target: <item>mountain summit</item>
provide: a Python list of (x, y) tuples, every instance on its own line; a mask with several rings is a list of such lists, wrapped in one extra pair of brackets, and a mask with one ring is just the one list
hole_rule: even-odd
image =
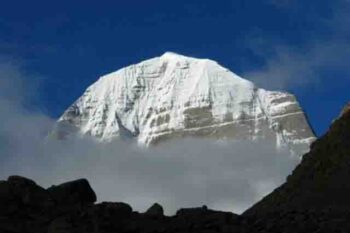
[(166, 139), (187, 137), (208, 137), (218, 139), (245, 140), (270, 139), (274, 141), (277, 147), (284, 145), (297, 154), (302, 154), (308, 150), (310, 144), (315, 138), (303, 111), (294, 96), (284, 92), (268, 91), (257, 87), (251, 82), (240, 77), (212, 60), (192, 58), (174, 53), (168, 52), (160, 56), (121, 69), (117, 71), (103, 76), (88, 88), (82, 96), (69, 107), (59, 119), (54, 133), (62, 139), (74, 131), (84, 135), (90, 135), (104, 141), (109, 141), (117, 137), (135, 138), (141, 144), (148, 145), (158, 143)]

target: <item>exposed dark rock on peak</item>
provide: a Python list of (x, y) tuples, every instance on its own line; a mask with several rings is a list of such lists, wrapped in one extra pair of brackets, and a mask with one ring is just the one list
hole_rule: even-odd
[(157, 203), (154, 203), (145, 213), (146, 215), (158, 217), (158, 216), (162, 216), (164, 215), (164, 211), (162, 206)]

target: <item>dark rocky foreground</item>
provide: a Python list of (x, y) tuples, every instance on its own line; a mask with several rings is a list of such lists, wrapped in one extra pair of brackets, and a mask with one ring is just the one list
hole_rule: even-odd
[(163, 208), (158, 204), (154, 204), (144, 213), (133, 212), (132, 208), (128, 204), (122, 203), (110, 203), (104, 202), (95, 205), (96, 197), (87, 180), (83, 179), (66, 183), (46, 189), (39, 186), (33, 181), (23, 177), (16, 176), (10, 176), (7, 181), (0, 181), (0, 233), (30, 232), (37, 233), (45, 232), (56, 233), (77, 232), (75, 233), (94, 232), (196, 232), (233, 232), (238, 228), (242, 221), (241, 217), (232, 213), (218, 212), (209, 210), (205, 207), (188, 209), (180, 209), (175, 216), (167, 217), (163, 215)]
[(23, 177), (15, 176), (9, 177), (7, 181), (0, 181), (0, 233), (40, 233), (44, 232), (55, 233), (82, 233), (91, 232), (98, 233), (127, 232), (131, 233), (156, 232), (219, 232), (246, 233), (265, 232), (296, 233), (301, 232), (314, 233), (350, 232), (350, 107), (343, 110), (342, 114), (330, 128), (329, 132), (313, 144), (310, 152), (304, 156), (302, 162), (287, 179), (285, 183), (241, 215), (210, 210), (205, 207), (185, 209), (180, 209), (175, 216), (168, 217), (163, 215), (163, 209), (159, 204), (155, 204), (145, 213), (135, 213), (127, 203), (103, 203), (95, 204), (96, 197), (87, 180), (81, 179), (45, 189), (39, 186), (33, 181)]

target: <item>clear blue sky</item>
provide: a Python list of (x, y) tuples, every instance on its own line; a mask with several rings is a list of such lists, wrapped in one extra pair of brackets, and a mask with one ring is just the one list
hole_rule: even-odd
[(98, 76), (118, 69), (124, 66), (171, 51), (186, 55), (213, 59), (236, 73), (252, 80), (269, 89), (281, 89), (293, 92), (298, 98), (308, 115), (312, 125), (318, 134), (322, 134), (343, 106), (349, 100), (350, 72), (349, 63), (350, 59), (349, 0), (343, 0), (294, 0), (211, 0), (188, 0), (166, 1), (162, 0), (98, 1), (18, 1), (2, 1), (0, 9), (0, 57), (4, 58), (18, 59), (23, 65), (29, 77), (41, 77), (40, 97), (36, 104), (53, 117), (58, 117)]

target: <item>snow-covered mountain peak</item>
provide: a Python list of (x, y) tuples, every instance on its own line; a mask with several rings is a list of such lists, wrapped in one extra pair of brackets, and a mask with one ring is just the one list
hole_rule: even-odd
[(166, 139), (190, 136), (195, 137), (209, 137), (217, 139), (251, 140), (262, 139), (270, 139), (276, 141), (277, 146), (286, 145), (297, 153), (307, 150), (310, 142), (314, 140), (314, 136), (301, 109), (294, 96), (287, 93), (266, 91), (257, 87), (251, 82), (240, 77), (212, 60), (193, 58), (170, 52), (166, 52), (159, 57), (154, 58), (126, 67), (102, 77), (88, 88), (84, 94), (69, 108), (65, 112), (58, 121), (55, 131), (61, 138), (70, 133), (72, 128), (83, 134), (91, 135), (102, 140), (111, 140), (117, 137), (135, 138), (139, 143), (148, 145), (160, 142)]
[[(168, 51), (166, 52), (160, 56), (161, 59), (166, 60), (186, 60), (195, 59), (187, 56), (186, 56), (173, 52)], [(198, 58), (197, 60), (199, 60)]]

